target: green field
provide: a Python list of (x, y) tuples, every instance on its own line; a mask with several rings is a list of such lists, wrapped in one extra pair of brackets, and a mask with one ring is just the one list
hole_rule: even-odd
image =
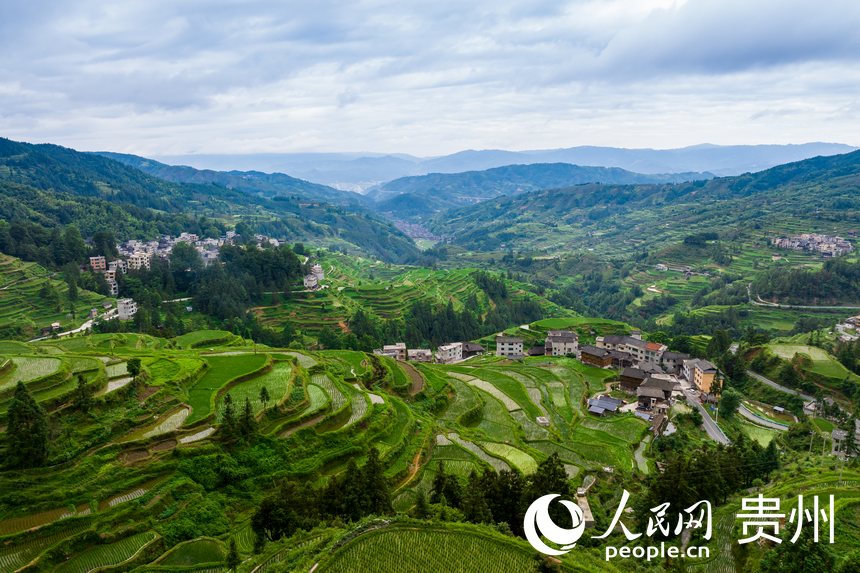
[(192, 413), (186, 423), (191, 424), (206, 417), (212, 412), (214, 396), (232, 380), (259, 370), (266, 363), (267, 357), (263, 354), (242, 354), (227, 356), (206, 356), (205, 360), (209, 367), (205, 374), (188, 389), (188, 401), (192, 408)]

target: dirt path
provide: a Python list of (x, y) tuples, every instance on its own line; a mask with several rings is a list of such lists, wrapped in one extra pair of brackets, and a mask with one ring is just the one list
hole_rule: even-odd
[(410, 483), (414, 479), (421, 467), (420, 462), (422, 451), (420, 448), (414, 457), (410, 466), (410, 470), (408, 474), (402, 483), (398, 485), (394, 492), (396, 492), (400, 490)]
[(278, 437), (284, 438), (288, 437), (294, 433), (300, 430), (305, 428), (317, 424), (327, 415), (324, 413), (316, 416), (312, 417), (305, 421), (281, 433)]
[(424, 380), (422, 375), (411, 364), (404, 362), (399, 362), (400, 365), (410, 378), (412, 383), (409, 392), (409, 396), (414, 396), (423, 390), (424, 386)]

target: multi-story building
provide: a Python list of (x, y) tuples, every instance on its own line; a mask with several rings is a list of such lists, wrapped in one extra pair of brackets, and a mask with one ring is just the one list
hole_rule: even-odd
[(128, 272), (129, 266), (127, 261), (120, 259), (119, 259), (108, 262), (108, 269), (110, 270), (122, 272), (124, 274)]
[(399, 342), (391, 345), (384, 345), (381, 351), (376, 351), (378, 355), (388, 356), (397, 360), (407, 360), (407, 351), (406, 344), (402, 342)]
[(436, 357), (437, 362), (442, 363), (451, 363), (459, 361), (463, 359), (463, 343), (459, 342), (455, 342), (443, 345), (442, 345), (437, 348)]
[(711, 393), (713, 387), (717, 377), (718, 369), (709, 361), (701, 359), (690, 359), (683, 362), (682, 372), (684, 377), (697, 388), (701, 391), (707, 393)]
[(407, 358), (409, 361), (420, 362), (432, 362), (432, 353), (430, 349), (407, 349)]
[(641, 334), (635, 333), (629, 335), (614, 335), (600, 336), (596, 338), (596, 347), (629, 353), (637, 363), (643, 364), (660, 365), (662, 354), (667, 350), (666, 346), (660, 343), (650, 342), (646, 341), (641, 338)]
[(92, 271), (97, 272), (104, 272), (107, 268), (107, 264), (105, 256), (94, 256), (89, 258), (90, 267)]
[(118, 318), (121, 320), (129, 320), (136, 314), (138, 309), (135, 301), (130, 298), (124, 298), (117, 301)]
[(576, 355), (578, 351), (578, 335), (574, 332), (566, 330), (552, 330), (547, 333), (545, 341), (545, 355), (550, 356), (557, 356)]
[(151, 256), (148, 252), (138, 251), (131, 255), (128, 260), (128, 268), (131, 270), (150, 269), (151, 261)]
[(307, 274), (303, 279), (303, 284), (305, 289), (312, 290), (318, 290), (319, 286), (318, 280), (315, 275), (311, 274)]
[(512, 358), (522, 358), (524, 353), (523, 338), (501, 335), (496, 337), (496, 356)]
[(609, 350), (589, 345), (584, 345), (579, 348), (580, 359), (584, 364), (589, 364), (603, 368), (608, 368), (612, 366), (612, 358)]
[(324, 280), (324, 273), (323, 269), (320, 264), (316, 264), (311, 267), (311, 273), (316, 277), (318, 281)]

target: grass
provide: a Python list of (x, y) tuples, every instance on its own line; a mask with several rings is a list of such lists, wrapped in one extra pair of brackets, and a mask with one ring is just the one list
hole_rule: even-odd
[(220, 346), (233, 340), (237, 337), (228, 331), (220, 330), (201, 330), (188, 333), (177, 337), (173, 339), (178, 346), (186, 348), (195, 348), (205, 346)]
[(217, 392), (227, 385), (230, 381), (258, 370), (265, 364), (267, 357), (263, 354), (243, 354), (230, 356), (206, 356), (205, 360), (209, 367), (206, 373), (188, 390), (188, 401), (192, 408), (192, 412), (187, 421), (188, 424), (192, 424), (207, 417), (212, 412), (214, 398)]

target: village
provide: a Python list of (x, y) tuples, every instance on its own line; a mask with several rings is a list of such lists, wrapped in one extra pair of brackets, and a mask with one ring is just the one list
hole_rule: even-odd
[(787, 237), (778, 237), (771, 239), (772, 246), (783, 249), (812, 252), (819, 253), (822, 257), (829, 258), (842, 256), (853, 251), (854, 247), (849, 241), (842, 237), (813, 233), (805, 233)]
[[(495, 356), (512, 360), (520, 360), (526, 357), (550, 356), (575, 358), (584, 364), (617, 371), (618, 377), (612, 388), (629, 396), (629, 400), (612, 397), (609, 389), (590, 398), (587, 405), (589, 414), (598, 417), (607, 416), (622, 412), (632, 412), (651, 424), (651, 430), (656, 436), (672, 429), (668, 423), (669, 411), (676, 400), (682, 400), (702, 410), (704, 404), (716, 402), (715, 393), (720, 387), (720, 373), (717, 367), (707, 360), (692, 357), (684, 353), (670, 351), (665, 344), (644, 340), (639, 330), (626, 335), (597, 336), (594, 345), (579, 344), (579, 334), (570, 330), (549, 330), (543, 345), (526, 348), (524, 338), (499, 333), (495, 338)], [(485, 347), (472, 342), (453, 342), (440, 345), (434, 354), (429, 348), (408, 349), (405, 343), (399, 342), (374, 351), (376, 355), (387, 356), (399, 361), (432, 362), (443, 364), (455, 364), (486, 353)], [(540, 416), (534, 422), (545, 427), (551, 423), (545, 416)], [(714, 438), (719, 441), (725, 437), (714, 424)]]

